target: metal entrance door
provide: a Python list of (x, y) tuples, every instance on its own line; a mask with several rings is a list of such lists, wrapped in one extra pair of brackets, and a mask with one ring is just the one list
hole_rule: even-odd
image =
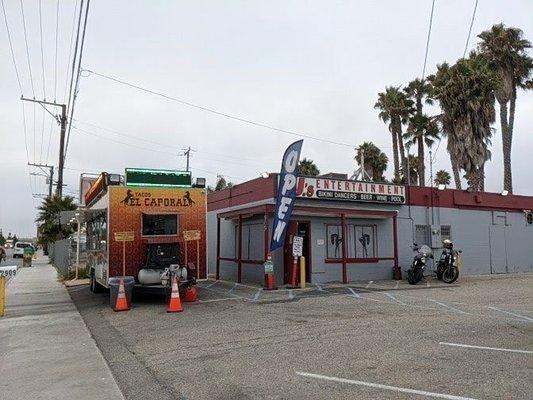
[(493, 274), (508, 273), (507, 256), (506, 226), (492, 225), (494, 226), (489, 226), (490, 252), (491, 273)]

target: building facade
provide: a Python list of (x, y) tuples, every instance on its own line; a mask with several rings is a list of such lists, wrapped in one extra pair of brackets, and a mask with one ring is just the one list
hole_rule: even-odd
[[(457, 249), (463, 250), (463, 274), (487, 274), (523, 272), (533, 272), (533, 214), (533, 197), (484, 193), (470, 193), (466, 191), (393, 185), (352, 181), (332, 175), (321, 177), (298, 177), (297, 195), (290, 224), (287, 228), (285, 246), (272, 254), (276, 284), (288, 283), (292, 262), (292, 238), (296, 235), (303, 237), (303, 254), (306, 259), (306, 281), (314, 283), (391, 279), (394, 267), (400, 267), (404, 273), (410, 266), (414, 254), (410, 246), (414, 243), (430, 245), (438, 259), (443, 239), (451, 239)], [(208, 269), (210, 274), (224, 280), (261, 283), (264, 278), (263, 264), (268, 254), (276, 196), (278, 176), (272, 173), (268, 178), (259, 178), (208, 195)]]

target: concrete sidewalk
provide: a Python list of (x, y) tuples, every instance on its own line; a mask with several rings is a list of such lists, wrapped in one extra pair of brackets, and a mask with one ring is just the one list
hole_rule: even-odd
[(7, 304), (5, 317), (0, 319), (0, 396), (3, 400), (18, 399), (124, 399), (107, 365), (64, 286), (57, 281), (56, 270), (47, 263), (47, 258), (42, 257), (34, 261), (34, 268), (22, 268), (7, 288)]

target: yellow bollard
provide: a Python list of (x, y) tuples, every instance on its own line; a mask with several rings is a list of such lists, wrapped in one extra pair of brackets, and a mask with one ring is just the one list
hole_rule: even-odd
[(302, 256), (300, 258), (300, 288), (305, 288), (306, 286), (306, 279), (305, 262), (305, 258), (306, 257)]
[(0, 276), (0, 317), (4, 316), (5, 309), (6, 285), (6, 277), (2, 276)]

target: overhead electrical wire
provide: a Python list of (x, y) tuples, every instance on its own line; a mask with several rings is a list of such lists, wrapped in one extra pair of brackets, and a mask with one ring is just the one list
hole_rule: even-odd
[(43, 97), (46, 101), (46, 91), (45, 76), (44, 55), (43, 35), (42, 18), (42, 0), (39, 0), (39, 18), (40, 40), (41, 62), (42, 75), (43, 95), (44, 93)]
[(315, 137), (310, 135), (282, 129), (266, 124), (216, 110), (212, 108), (196, 104), (168, 95), (130, 83), (120, 79), (103, 74), (87, 69), (82, 69), (82, 72), (86, 72), (136, 89), (172, 101), (179, 103), (186, 106), (202, 110), (203, 111), (238, 121), (270, 130), (295, 136), (332, 144), (353, 148), (357, 147), (356, 145)]
[(64, 94), (63, 99), (63, 103), (67, 104), (67, 91), (69, 87), (68, 84), (68, 80), (70, 75), (69, 70), (70, 72), (70, 62), (72, 55), (72, 47), (74, 35), (74, 33), (76, 29), (76, 18), (77, 12), (78, 0), (76, 0), (74, 4), (74, 8), (72, 20), (72, 26), (70, 39), (68, 60), (66, 73), (65, 76)]
[(465, 58), (468, 47), (469, 42), (473, 26), (476, 14), (478, 4), (478, 0), (475, 0), (475, 3), (473, 11), (469, 29), (465, 46), (463, 54), (463, 58)]
[(423, 67), (422, 76), (422, 80), (424, 80), (425, 76), (426, 69), (427, 63), (428, 53), (430, 40), (432, 28), (433, 18), (434, 12), (435, 0), (433, 0), (431, 10), (429, 24), (427, 39), (426, 44), (424, 60)]
[(32, 90), (33, 98), (35, 98), (35, 94), (31, 64), (30, 59), (29, 48), (27, 39), (27, 35), (25, 17), (24, 11), (23, 0), (20, 0), (21, 12), (23, 25), (23, 29), (25, 45), (27, 58), (29, 73), (30, 81)]
[[(64, 150), (63, 163), (66, 159), (68, 149), (72, 124), (71, 123), (74, 113), (75, 103), (77, 96), (79, 88), (79, 80), (81, 72), (81, 66), (82, 62), (85, 39), (86, 30), (88, 17), (90, 4), (90, 0), (87, 0), (87, 3), (85, 11), (85, 15), (82, 34), (80, 50), (77, 69), (76, 80), (74, 88), (72, 103), (70, 103), (70, 116), (68, 119), (69, 122), (67, 136), (66, 135), (65, 148)], [(84, 1), (82, 0), (82, 5)]]
[(77, 28), (76, 38), (74, 48), (74, 54), (72, 58), (71, 66), (70, 79), (70, 84), (68, 92), (67, 113), (68, 114), (70, 107), (73, 91), (74, 77), (74, 73), (76, 66), (77, 55), (79, 39), (79, 35), (81, 26), (81, 22), (83, 11), (84, 0), (81, 0), (78, 19)]
[(58, 101), (57, 100), (57, 73), (58, 67), (57, 69), (58, 53), (58, 41), (59, 19), (59, 11), (60, 7), (59, 6), (59, 0), (56, 0), (56, 17), (55, 38), (55, 47), (54, 68), (54, 102)]

